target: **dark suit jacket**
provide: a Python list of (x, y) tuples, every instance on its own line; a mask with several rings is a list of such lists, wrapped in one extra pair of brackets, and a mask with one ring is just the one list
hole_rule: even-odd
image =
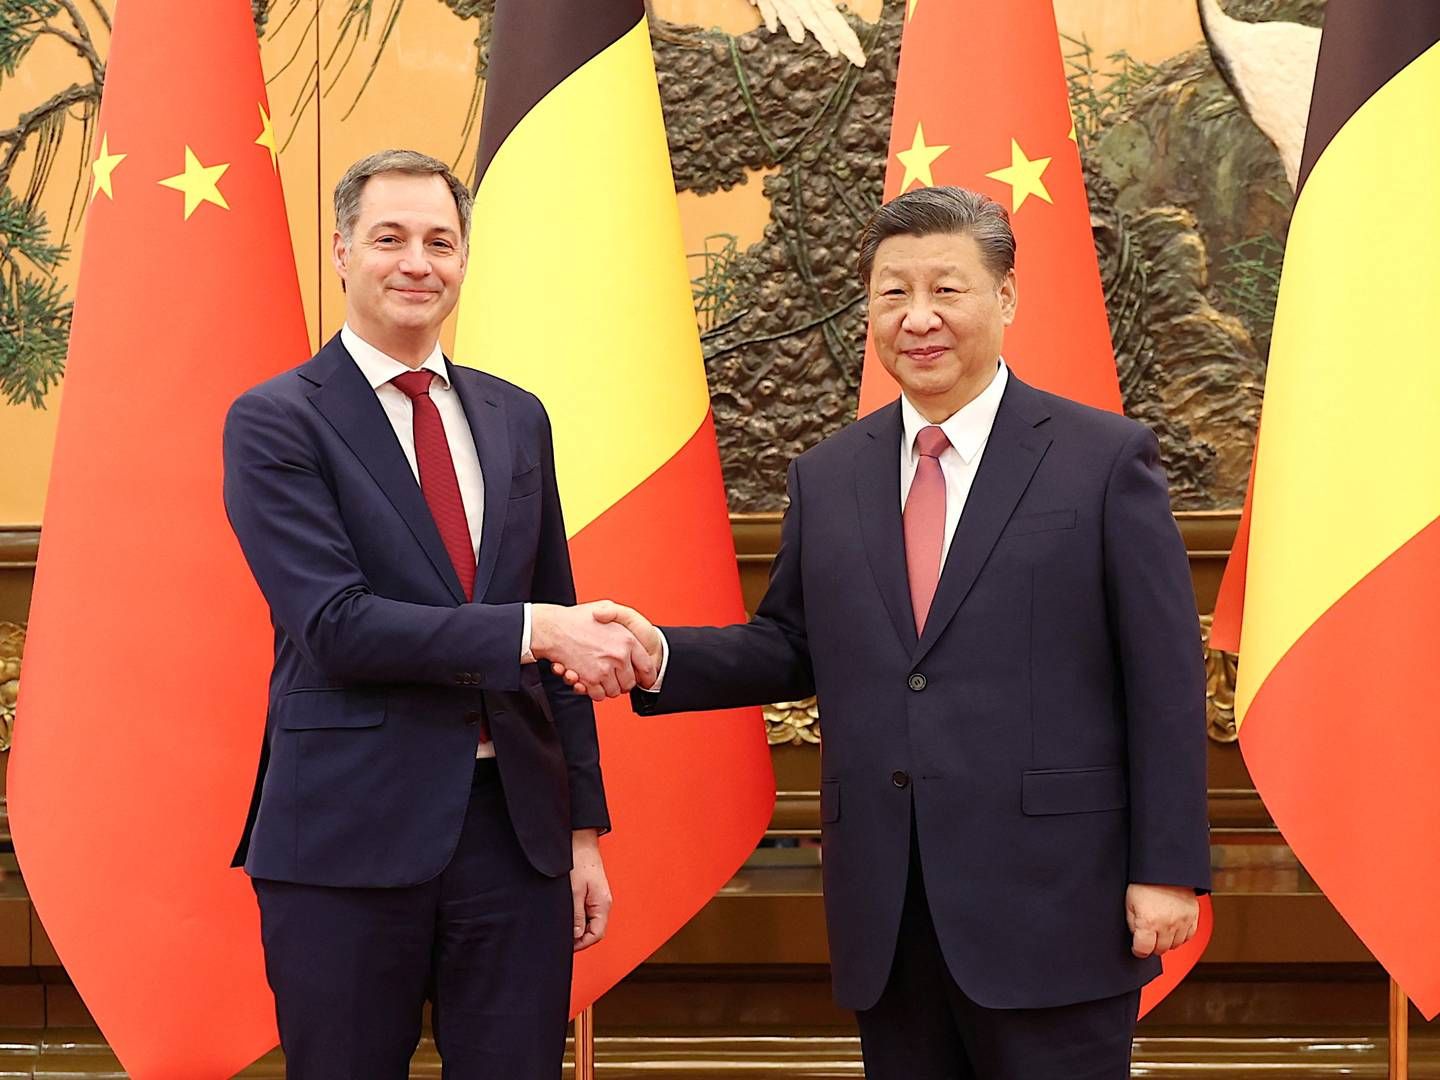
[(824, 887), (836, 998), (859, 1010), (875, 1004), (889, 976), (906, 886), (913, 809), (929, 903), (950, 972), (972, 1000), (996, 1008), (1052, 1006), (1120, 994), (1149, 981), (1160, 963), (1131, 956), (1123, 900), (1129, 882), (1208, 886), (1203, 669), (1198, 624), (1185, 551), (1172, 517), (1155, 438), (1141, 424), (1032, 389), (1012, 374), (946, 561), (924, 634), (917, 639), (907, 586), (899, 495), (900, 409), (897, 403), (843, 429), (790, 464), (789, 504), (767, 594), (749, 624), (725, 628), (663, 628), (672, 650), (661, 693), (634, 695), (641, 711), (681, 711), (796, 699), (818, 692), (823, 732), (821, 800)]
[(574, 590), (556, 482), (548, 417), (535, 396), (482, 372), (446, 363), (472, 430), (485, 481), (483, 530), (472, 604), (465, 597), (426, 502), (374, 391), (336, 336), (309, 362), (249, 390), (232, 405), (224, 431), (225, 502), (234, 531), (271, 610), (276, 640), (265, 738), (252, 808), (235, 858), (255, 877), (328, 886), (404, 886), (431, 879), (445, 868), (458, 840), (471, 785), (480, 719), (488, 717), (515, 832), (532, 865), (549, 876), (571, 868), (571, 828), (608, 827), (592, 706), (535, 665), (519, 663), (524, 601), (573, 604)]

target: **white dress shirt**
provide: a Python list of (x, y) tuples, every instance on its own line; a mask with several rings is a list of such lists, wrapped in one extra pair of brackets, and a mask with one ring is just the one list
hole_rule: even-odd
[[(430, 397), (438, 411), (450, 450), (474, 553), (477, 559), (482, 534), (484, 505), (484, 478), (473, 436), (459, 396), (451, 384), (439, 341), (419, 369), (430, 371), (437, 377), (431, 384)], [(418, 484), (420, 479), (414, 440), (412, 400), (391, 381), (397, 376), (414, 370), (363, 340), (346, 323), (340, 331), (341, 341), (375, 392)], [(521, 663), (532, 663), (535, 659), (530, 655), (531, 605), (525, 606), (520, 651)], [(477, 757), (494, 756), (493, 742), (480, 744)]]
[[(973, 399), (937, 425), (945, 432), (950, 444), (938, 457), (946, 489), (945, 532), (941, 555), (942, 569), (992, 428), (1008, 377), (1007, 367), (1001, 358), (991, 382)], [(931, 424), (903, 394), (901, 408), (903, 432), (900, 453), (900, 504), (902, 513), (920, 460), (915, 448), (918, 431)]]
[[(942, 547), (941, 562), (943, 566), (995, 420), (1008, 377), (1008, 369), (1001, 357), (992, 380), (977, 396), (939, 424), (951, 443), (938, 457), (946, 487), (945, 539)], [(902, 393), (901, 399), (902, 437), (900, 452), (900, 508), (901, 514), (917, 469), (919, 456), (915, 451), (916, 437), (921, 428), (931, 425)], [(668, 641), (661, 632), (662, 660), (656, 682), (648, 690), (659, 693), (669, 659)]]

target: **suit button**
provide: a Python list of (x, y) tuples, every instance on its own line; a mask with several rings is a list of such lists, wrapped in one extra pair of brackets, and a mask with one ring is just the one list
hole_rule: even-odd
[(469, 711), (464, 714), (464, 722), (468, 725), (475, 725), (481, 723), (484, 715), (479, 711)]
[(895, 771), (891, 777), (892, 783), (898, 788), (902, 789), (907, 788), (910, 782), (910, 778), (906, 772), (902, 771)]
[(922, 674), (917, 672), (910, 675), (907, 681), (908, 687), (913, 691), (918, 692), (922, 691), (926, 688), (927, 682), (926, 677)]

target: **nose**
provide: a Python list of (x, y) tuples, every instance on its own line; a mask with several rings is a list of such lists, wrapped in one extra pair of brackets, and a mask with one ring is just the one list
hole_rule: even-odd
[(400, 272), (409, 276), (421, 278), (429, 276), (431, 272), (431, 263), (422, 241), (417, 241), (406, 246), (398, 265)]
[(902, 327), (905, 331), (915, 334), (923, 334), (938, 328), (941, 321), (928, 295), (920, 293), (911, 297), (904, 313)]

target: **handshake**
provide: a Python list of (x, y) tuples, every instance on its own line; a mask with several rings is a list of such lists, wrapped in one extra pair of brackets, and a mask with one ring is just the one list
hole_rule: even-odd
[(576, 691), (597, 701), (626, 694), (637, 685), (648, 690), (659, 680), (663, 651), (662, 638), (655, 626), (633, 609), (608, 601), (598, 601), (569, 607), (547, 604), (533, 604), (531, 611), (531, 654), (539, 661), (549, 661), (555, 674), (561, 676)]

